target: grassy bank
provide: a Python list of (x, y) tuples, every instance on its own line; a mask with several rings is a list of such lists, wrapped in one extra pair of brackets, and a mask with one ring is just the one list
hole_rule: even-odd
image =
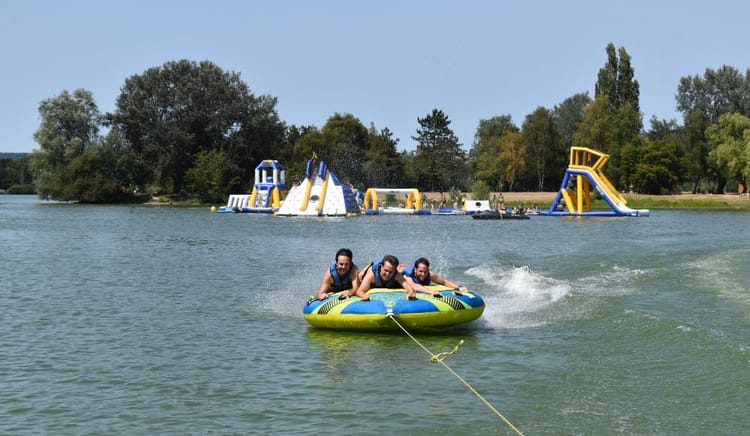
[(703, 195), (693, 194), (683, 194), (679, 195), (672, 195), (654, 196), (642, 195), (626, 196), (629, 207), (640, 209), (683, 209), (706, 210), (723, 210), (750, 211), (750, 197), (733, 194), (727, 194), (715, 195), (707, 194)]

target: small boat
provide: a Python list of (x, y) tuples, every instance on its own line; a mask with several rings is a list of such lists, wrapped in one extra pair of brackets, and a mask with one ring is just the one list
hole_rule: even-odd
[(485, 211), (481, 212), (471, 215), (473, 219), (481, 219), (504, 220), (525, 220), (530, 219), (528, 215), (524, 214), (505, 213), (501, 213), (495, 209), (490, 211)]
[[(364, 301), (358, 297), (339, 299), (340, 293), (336, 293), (323, 300), (311, 298), (303, 308), (303, 316), (309, 324), (315, 327), (329, 329), (375, 331), (390, 331), (399, 330), (398, 324), (409, 330), (427, 330), (458, 325), (473, 321), (480, 317), (486, 307), (483, 299), (472, 290), (460, 291), (439, 285), (428, 285), (428, 289), (439, 291), (440, 297), (418, 292), (414, 300), (407, 299), (405, 289), (372, 288), (367, 293), (371, 301)], [(399, 324), (392, 320), (391, 315)]]

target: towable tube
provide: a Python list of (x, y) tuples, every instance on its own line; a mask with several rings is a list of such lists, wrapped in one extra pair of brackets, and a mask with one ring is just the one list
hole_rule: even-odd
[(483, 299), (472, 291), (459, 291), (439, 285), (429, 285), (428, 289), (440, 291), (442, 298), (437, 298), (429, 294), (417, 292), (417, 300), (407, 300), (405, 289), (372, 288), (367, 293), (371, 301), (362, 301), (358, 296), (339, 300), (340, 293), (336, 293), (325, 299), (311, 298), (303, 308), (303, 316), (309, 324), (315, 327), (329, 329), (377, 331), (391, 331), (399, 329), (398, 325), (388, 318), (391, 313), (401, 325), (410, 330), (424, 330), (452, 326), (469, 322), (480, 317), (485, 307)]

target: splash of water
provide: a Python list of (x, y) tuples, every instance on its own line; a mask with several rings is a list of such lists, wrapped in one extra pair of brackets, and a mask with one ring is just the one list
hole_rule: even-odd
[(487, 326), (494, 328), (523, 328), (538, 327), (566, 316), (563, 299), (571, 293), (571, 285), (565, 282), (533, 272), (528, 266), (512, 267), (504, 267), (500, 265), (482, 265), (469, 269), (466, 273), (479, 279), (485, 283), (482, 294), (487, 304), (487, 308), (483, 317)]

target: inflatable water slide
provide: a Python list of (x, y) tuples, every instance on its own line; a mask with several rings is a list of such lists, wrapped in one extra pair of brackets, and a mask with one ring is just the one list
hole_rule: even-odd
[[(571, 216), (631, 216), (636, 217), (649, 215), (649, 209), (633, 209), (627, 206), (627, 200), (614, 187), (604, 174), (602, 169), (609, 159), (609, 155), (595, 150), (583, 147), (571, 147), (569, 165), (562, 180), (561, 187), (551, 205), (549, 210), (539, 212), (540, 215)], [(609, 205), (610, 210), (592, 210), (592, 201), (591, 196), (592, 188), (597, 190), (602, 199)]]
[(291, 188), (281, 206), (274, 214), (281, 216), (347, 216), (360, 214), (359, 204), (356, 199), (356, 192), (349, 185), (340, 182), (323, 161), (317, 162), (312, 159), (307, 161), (305, 176), (301, 183)]

